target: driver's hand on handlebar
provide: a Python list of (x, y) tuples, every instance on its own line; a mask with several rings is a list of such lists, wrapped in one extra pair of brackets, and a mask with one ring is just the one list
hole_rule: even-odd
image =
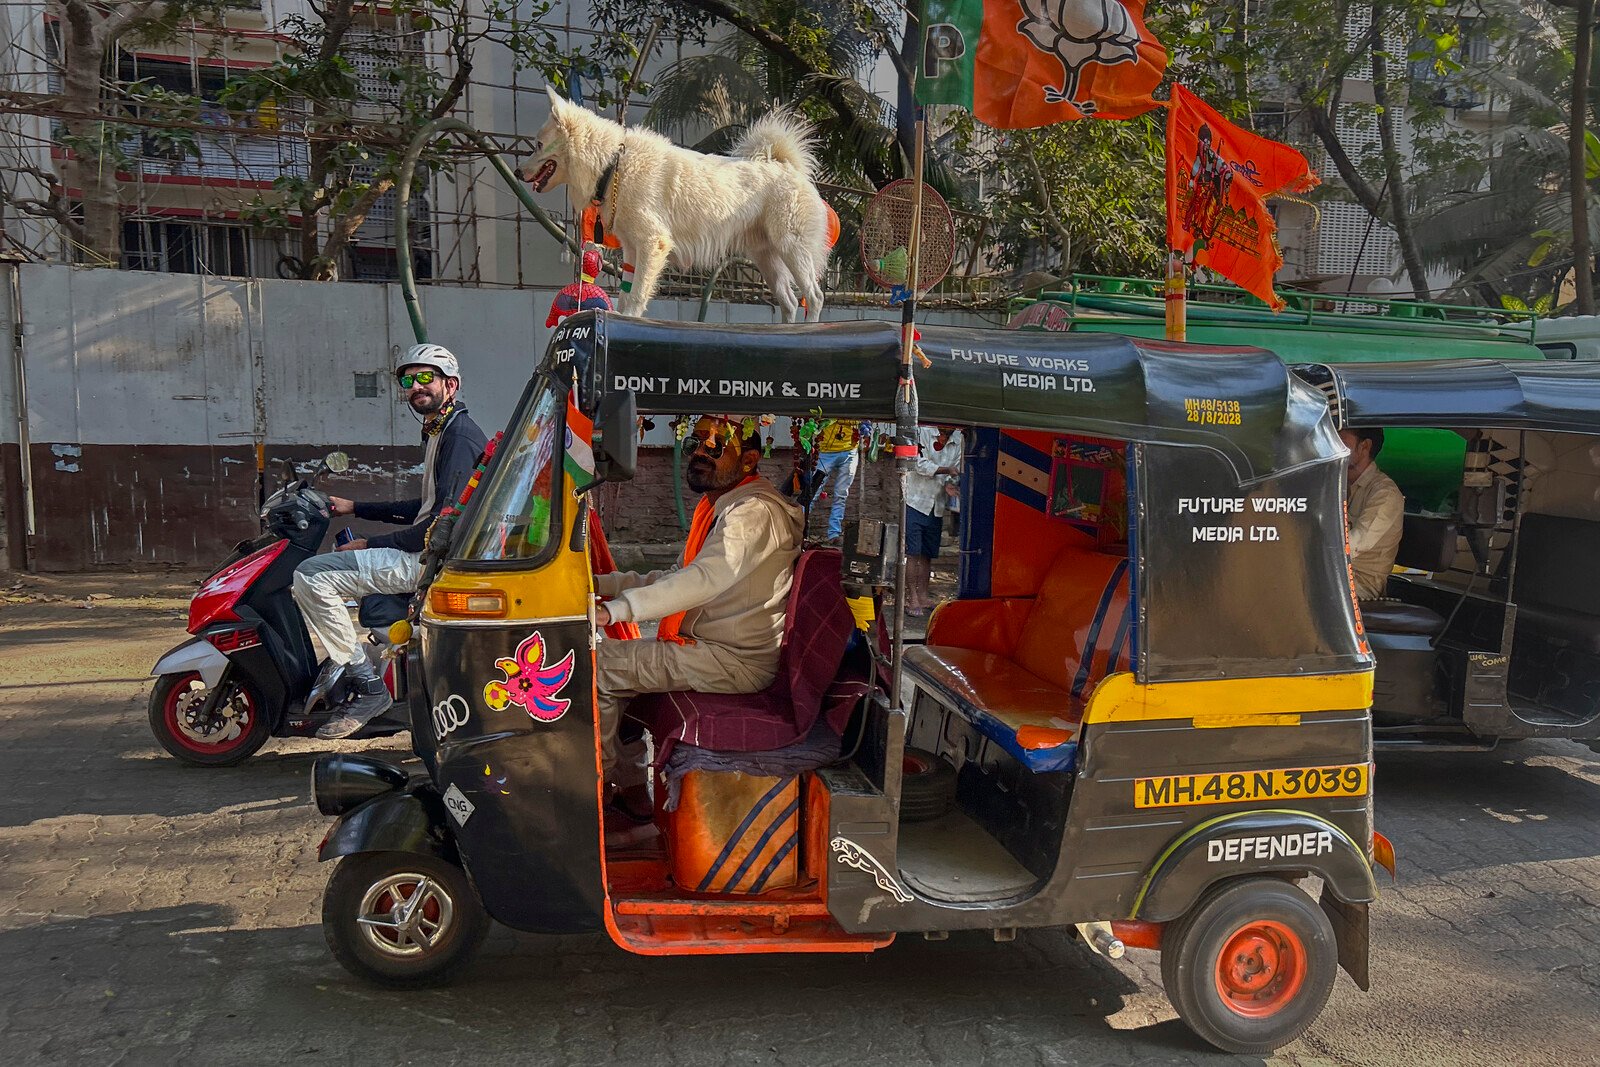
[(331, 512), (333, 516), (343, 516), (352, 515), (354, 510), (354, 502), (348, 499), (330, 495), (328, 499)]
[(604, 627), (610, 625), (613, 621), (607, 607), (602, 602), (596, 605), (595, 611), (596, 625), (599, 627)]
[(354, 539), (342, 545), (337, 546), (335, 551), (340, 552), (359, 550), (366, 549), (368, 545), (367, 539), (361, 539)]

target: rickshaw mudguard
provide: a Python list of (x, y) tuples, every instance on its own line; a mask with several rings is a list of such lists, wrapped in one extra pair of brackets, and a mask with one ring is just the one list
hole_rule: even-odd
[(431, 856), (456, 865), (461, 862), (449, 828), (443, 801), (430, 785), (416, 784), (401, 791), (382, 794), (362, 804), (340, 818), (319, 848), (319, 862), (366, 852), (404, 852)]
[(1290, 809), (1271, 809), (1233, 813), (1198, 823), (1172, 842), (1147, 872), (1129, 917), (1149, 921), (1170, 921), (1188, 912), (1211, 886), (1237, 877), (1272, 873), (1309, 872), (1322, 878), (1326, 892), (1344, 905), (1364, 905), (1377, 898), (1377, 887), (1366, 852), (1334, 823), (1307, 812)]

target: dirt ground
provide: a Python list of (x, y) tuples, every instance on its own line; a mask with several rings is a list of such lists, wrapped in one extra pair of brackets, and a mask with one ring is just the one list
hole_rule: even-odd
[[(363, 748), (405, 759), (404, 738), (358, 744), (276, 740), (241, 767), (210, 771), (182, 766), (156, 748), (145, 721), (151, 663), (181, 638), (192, 574), (0, 577), (0, 775), (9, 797), (0, 830), (0, 1064), (280, 1063), (293, 1059), (357, 1063), (880, 1064), (1082, 1064), (1263, 1063), (1211, 1053), (1177, 1021), (1162, 992), (1155, 955), (1137, 950), (1115, 963), (1090, 954), (1060, 931), (1025, 931), (1010, 945), (967, 933), (936, 943), (907, 937), (873, 956), (642, 959), (620, 951), (604, 935), (549, 938), (496, 929), (478, 961), (449, 989), (409, 994), (379, 991), (349, 978), (327, 953), (318, 919), (327, 872), (314, 854), (328, 823), (309, 805), (308, 770), (318, 753)], [(1298, 1065), (1598, 1064), (1600, 1053), (1600, 758), (1571, 742), (1534, 742), (1480, 755), (1425, 755), (1379, 761), (1377, 820), (1399, 849), (1400, 879), (1373, 908), (1373, 991), (1363, 995), (1342, 975), (1326, 1012), (1307, 1036), (1264, 1062)]]

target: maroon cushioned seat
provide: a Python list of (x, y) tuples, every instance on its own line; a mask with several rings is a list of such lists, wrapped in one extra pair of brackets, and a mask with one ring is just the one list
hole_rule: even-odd
[(821, 717), (835, 733), (842, 733), (853, 707), (867, 691), (870, 666), (844, 663), (855, 624), (841, 585), (841, 552), (829, 548), (804, 551), (797, 562), (789, 598), (776, 678), (766, 690), (750, 694), (710, 694), (684, 691), (642, 695), (630, 703), (625, 714), (649, 728), (657, 747), (657, 764), (663, 763), (675, 743), (681, 742), (716, 751), (755, 752), (782, 748), (804, 738)]

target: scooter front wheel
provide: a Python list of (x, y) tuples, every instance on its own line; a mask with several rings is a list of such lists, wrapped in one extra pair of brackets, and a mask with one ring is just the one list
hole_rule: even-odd
[(356, 977), (391, 988), (419, 988), (443, 983), (471, 959), (487, 933), (490, 920), (463, 870), (448, 862), (414, 853), (376, 852), (347, 856), (338, 862), (323, 898), (324, 936), (337, 961)]
[(223, 690), (208, 715), (202, 720), (201, 713), (211, 692), (197, 672), (163, 674), (157, 681), (150, 698), (149, 721), (155, 738), (167, 752), (186, 762), (202, 766), (230, 766), (243, 761), (260, 749), (270, 735), (270, 725), (263, 701), (253, 685), (242, 679), (230, 678), (223, 681)]

